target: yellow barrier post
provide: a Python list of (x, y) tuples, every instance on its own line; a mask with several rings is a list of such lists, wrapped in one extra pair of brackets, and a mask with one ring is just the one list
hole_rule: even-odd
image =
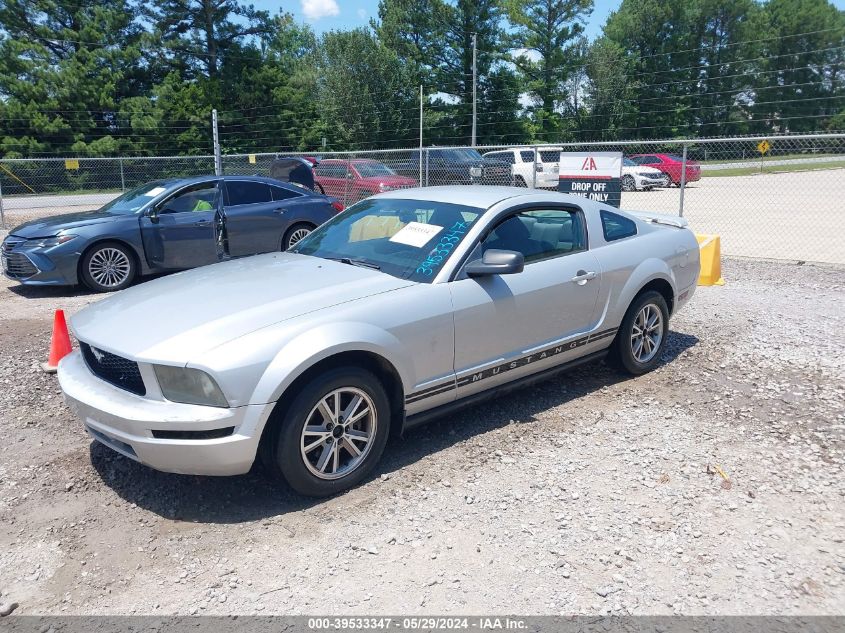
[(725, 282), (721, 275), (720, 246), (720, 235), (712, 235), (696, 234), (696, 238), (698, 242), (700, 251), (700, 273), (698, 284), (700, 286), (725, 285)]

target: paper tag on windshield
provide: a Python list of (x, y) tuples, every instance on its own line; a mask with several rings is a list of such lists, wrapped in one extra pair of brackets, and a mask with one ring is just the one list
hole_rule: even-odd
[(156, 187), (143, 194), (144, 196), (149, 197), (154, 197), (164, 192), (166, 188), (162, 187)]
[(436, 235), (443, 230), (444, 227), (416, 222), (410, 222), (395, 234), (391, 237), (389, 241), (416, 247), (420, 248), (426, 244)]

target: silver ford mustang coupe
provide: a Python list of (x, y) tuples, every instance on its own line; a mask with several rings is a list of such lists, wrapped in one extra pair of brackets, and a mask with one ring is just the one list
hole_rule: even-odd
[(389, 435), (517, 385), (605, 356), (621, 370), (638, 376), (659, 364), (671, 316), (692, 297), (699, 273), (699, 249), (695, 238), (681, 218), (623, 211), (581, 197), (509, 187), (455, 186), (398, 190), (364, 200), (328, 221), (288, 251), (249, 257), (195, 269), (130, 288), (79, 311), (71, 321), (81, 349), (62, 360), (57, 373), (66, 399), (93, 438), (129, 458), (165, 472), (229, 476), (249, 471), (256, 459), (301, 494), (328, 496), (362, 481), (379, 461)]

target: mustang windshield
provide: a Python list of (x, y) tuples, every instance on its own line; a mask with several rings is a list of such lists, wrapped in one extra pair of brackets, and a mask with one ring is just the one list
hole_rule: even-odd
[(160, 181), (154, 181), (143, 185), (127, 192), (105, 205), (100, 210), (115, 214), (124, 214), (128, 215), (134, 213), (149, 202), (155, 197), (162, 193), (166, 190), (165, 184)]
[(306, 236), (292, 248), (292, 252), (340, 261), (347, 264), (374, 268), (396, 277), (422, 282), (431, 282), (455, 248), (464, 238), (469, 229), (482, 213), (483, 209), (459, 205), (421, 200), (381, 199), (362, 200)]

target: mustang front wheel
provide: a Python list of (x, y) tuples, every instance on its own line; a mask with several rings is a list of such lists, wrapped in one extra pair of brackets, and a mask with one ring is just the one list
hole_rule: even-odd
[(388, 399), (381, 384), (370, 372), (358, 368), (350, 367), (331, 370), (316, 378), (296, 396), (279, 424), (275, 438), (270, 437), (265, 457), (265, 464), (273, 474), (281, 475), (296, 492), (311, 496), (329, 496), (350, 487), (361, 481), (378, 462), (387, 440), (390, 421), (390, 408)]
[(610, 351), (610, 361), (620, 369), (634, 375), (641, 375), (655, 368), (659, 362), (668, 334), (668, 309), (664, 297), (656, 291), (648, 291), (638, 296), (629, 307), (623, 320)]

